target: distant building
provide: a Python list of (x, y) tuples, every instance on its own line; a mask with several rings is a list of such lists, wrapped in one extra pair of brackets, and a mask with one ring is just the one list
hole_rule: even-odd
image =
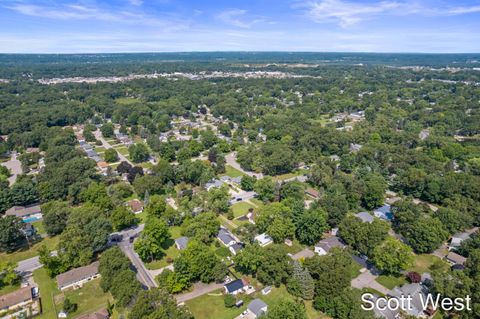
[(362, 145), (360, 144), (350, 143), (349, 149), (351, 151), (349, 152), (356, 153), (362, 148)]
[(34, 292), (34, 288), (27, 286), (19, 289), (10, 293), (0, 296), (0, 316), (2, 319), (4, 314), (8, 314), (12, 316), (12, 318), (16, 317), (20, 317), (20, 313), (24, 313), (26, 317), (30, 317), (36, 315), (40, 313), (40, 305), (37, 297)]
[(409, 308), (405, 309), (408, 315), (416, 317), (425, 318), (430, 317), (431, 313), (427, 314), (424, 310), (422, 302), (422, 297), (425, 301), (427, 296), (428, 291), (422, 284), (418, 283), (409, 283), (411, 284), (406, 284), (401, 287), (395, 287), (391, 292), (392, 297), (397, 298), (402, 298), (402, 296), (411, 296), (412, 300)]
[(41, 208), (39, 204), (33, 204), (35, 205), (23, 206), (14, 206), (9, 209), (5, 212), (5, 216), (15, 216), (21, 218), (25, 222), (31, 222), (36, 221), (42, 219), (42, 215)]
[(184, 236), (176, 239), (175, 238), (175, 243), (176, 247), (178, 250), (182, 250), (186, 248), (188, 244), (189, 238)]
[(110, 316), (107, 309), (104, 308), (100, 310), (93, 313), (88, 314), (77, 317), (77, 319), (106, 319), (110, 318)]
[(259, 235), (258, 235), (253, 239), (258, 242), (261, 247), (264, 247), (274, 242), (273, 241), (273, 240), (268, 234), (264, 233)]
[(244, 248), (244, 244), (239, 242), (237, 242), (230, 246), (229, 245), (229, 249), (232, 254), (235, 255), (239, 252)]
[(450, 249), (459, 247), (462, 243), (464, 241), (470, 238), (470, 233), (466, 232), (462, 232), (464, 233), (457, 233), (453, 235), (452, 236), (450, 244)]
[(372, 223), (374, 220), (374, 216), (367, 212), (359, 212), (361, 213), (357, 213), (355, 216), (362, 220), (362, 222), (367, 223)]
[(244, 292), (245, 288), (247, 285), (247, 284), (244, 280), (240, 279), (236, 279), (238, 280), (231, 281), (231, 282), (224, 285), (225, 292), (228, 294), (235, 295)]
[(392, 212), (391, 210), (391, 206), (388, 204), (386, 204), (374, 210), (374, 215), (379, 218), (388, 221), (392, 221), (394, 217)]
[(305, 194), (315, 199), (318, 199), (319, 197), (319, 191), (316, 190), (312, 188), (308, 188), (305, 190)]
[(217, 237), (221, 243), (227, 247), (228, 247), (236, 243), (236, 241), (232, 234), (226, 229), (222, 227), (221, 227), (217, 235)]
[(468, 259), (454, 252), (449, 252), (447, 256), (446, 255), (446, 260), (453, 265), (461, 265), (463, 266), (467, 260)]
[(76, 268), (61, 274), (56, 277), (58, 287), (61, 291), (69, 288), (74, 288), (74, 289), (82, 287), (85, 283), (100, 276), (98, 271), (99, 263), (98, 261), (87, 266)]
[(266, 314), (268, 308), (267, 304), (260, 299), (257, 298), (257, 299), (252, 300), (248, 305), (248, 310), (252, 315), (253, 313), (253, 318), (258, 318)]
[(136, 199), (132, 199), (126, 203), (129, 208), (133, 213), (138, 214), (142, 212), (143, 212), (144, 206), (143, 208), (143, 204), (140, 200)]
[(346, 247), (346, 246), (339, 237), (334, 236), (334, 237), (327, 238), (323, 240), (322, 240), (315, 245), (314, 252), (321, 256), (322, 255), (327, 255), (330, 251), (332, 249), (337, 247), (342, 249)]

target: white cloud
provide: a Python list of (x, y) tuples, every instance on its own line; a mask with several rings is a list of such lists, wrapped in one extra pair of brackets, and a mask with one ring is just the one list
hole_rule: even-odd
[(402, 16), (409, 15), (432, 16), (447, 16), (467, 14), (480, 12), (480, 5), (465, 7), (439, 6), (429, 6), (417, 1), (392, 1), (388, 0), (384, 1), (365, 3), (350, 2), (342, 0), (315, 0), (309, 2), (295, 5), (295, 7), (304, 9), (306, 16), (316, 23), (336, 23), (343, 27), (347, 27), (380, 15), (391, 15)]
[(346, 27), (357, 23), (372, 16), (379, 14), (398, 8), (401, 5), (397, 2), (385, 1), (369, 4), (362, 4), (337, 0), (325, 0), (319, 1), (310, 2), (305, 5), (307, 9), (307, 16), (314, 21), (319, 23), (330, 22), (338, 23), (341, 27)]
[(143, 4), (143, 0), (129, 0), (130, 4), (134, 5), (135, 6), (141, 6)]
[(217, 15), (218, 19), (227, 24), (240, 28), (249, 28), (255, 24), (261, 22), (265, 22), (264, 18), (257, 17), (249, 18), (247, 15), (247, 10), (239, 9), (229, 9), (224, 11)]
[[(34, 4), (20, 3), (16, 3), (9, 6), (4, 7), (24, 15), (57, 20), (91, 20), (112, 22), (130, 25), (140, 25), (156, 27), (168, 28), (172, 30), (179, 29), (186, 29), (188, 25), (188, 20), (176, 20), (170, 17), (159, 17), (146, 14), (141, 11), (137, 11), (133, 12), (117, 8), (101, 8), (97, 6), (88, 6), (77, 4), (69, 4), (53, 6), (43, 6)], [(135, 2), (140, 3), (140, 1)]]

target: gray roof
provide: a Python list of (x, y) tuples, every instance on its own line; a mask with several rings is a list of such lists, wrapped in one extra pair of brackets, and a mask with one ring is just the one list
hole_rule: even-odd
[(60, 289), (67, 286), (74, 284), (78, 282), (92, 277), (98, 274), (99, 261), (83, 267), (76, 268), (61, 274), (56, 277), (57, 283)]
[(423, 295), (424, 300), (426, 296), (425, 288), (421, 284), (417, 283), (409, 283), (411, 284), (406, 284), (401, 287), (396, 287), (391, 291), (391, 295), (395, 297), (400, 298), (403, 296), (412, 296), (411, 309), (405, 309), (408, 314), (419, 317), (417, 316), (423, 314), (423, 307), (420, 295)]
[(188, 239), (189, 241), (188, 237), (182, 236), (184, 237), (182, 237), (175, 239), (175, 241), (177, 245), (179, 248), (180, 249), (184, 249), (186, 248), (188, 244)]
[(258, 317), (264, 313), (264, 308), (267, 308), (267, 304), (260, 299), (253, 299), (248, 305), (248, 309)]
[(13, 215), (11, 216), (23, 217), (28, 216), (34, 214), (41, 213), (41, 208), (39, 204), (33, 204), (35, 205), (25, 206), (14, 206), (7, 210), (5, 213), (6, 216)]
[(361, 212), (354, 215), (356, 216), (362, 220), (362, 222), (366, 222), (371, 223), (374, 221), (374, 216), (367, 212)]
[(221, 241), (226, 245), (228, 245), (231, 243), (229, 242), (235, 241), (235, 240), (228, 230), (222, 228), (221, 227), (218, 233), (217, 238)]
[(336, 236), (332, 236), (334, 237), (327, 238), (319, 242), (314, 246), (319, 247), (321, 247), (324, 251), (328, 253), (331, 249), (336, 247), (343, 248), (346, 246), (340, 239), (340, 238)]

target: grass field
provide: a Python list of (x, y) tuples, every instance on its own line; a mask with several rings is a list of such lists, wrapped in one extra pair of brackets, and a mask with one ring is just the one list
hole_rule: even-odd
[(129, 105), (141, 102), (141, 100), (137, 98), (127, 97), (116, 98), (115, 101), (116, 103), (122, 105)]
[(433, 255), (427, 254), (417, 255), (416, 254), (413, 267), (408, 271), (414, 271), (420, 274), (427, 272), (431, 272), (433, 270), (440, 270), (444, 272), (448, 270), (450, 267), (449, 265), (438, 257)]
[(402, 275), (401, 275), (397, 277), (390, 275), (391, 276), (381, 275), (375, 280), (379, 283), (385, 287), (389, 289), (392, 289), (397, 286), (401, 286), (407, 283), (407, 282), (406, 278)]
[(226, 169), (225, 175), (235, 178), (233, 177), (242, 177), (244, 174), (240, 171), (229, 165), (226, 165), (225, 169)]
[(33, 272), (34, 279), (38, 286), (40, 294), (42, 306), (42, 314), (38, 317), (41, 319), (57, 319), (57, 310), (54, 303), (54, 296), (59, 293), (55, 280), (49, 277), (45, 269), (41, 268)]
[(180, 230), (181, 232), (181, 228), (177, 226), (173, 226), (175, 227), (170, 227), (170, 233), (171, 237), (164, 246), (164, 250), (165, 254), (162, 259), (153, 261), (146, 264), (147, 268), (153, 270), (162, 268), (168, 266), (169, 264), (166, 259), (170, 258), (173, 260), (180, 255), (180, 251), (176, 248), (175, 244), (174, 239), (181, 237)]
[(74, 303), (76, 303), (78, 307), (77, 311), (69, 315), (68, 318), (73, 318), (83, 314), (87, 314), (107, 306), (107, 300), (114, 301), (109, 293), (104, 293), (100, 286), (100, 278), (87, 283), (82, 288), (75, 290), (68, 290), (64, 292), (60, 291), (57, 287), (55, 279), (49, 277), (45, 269), (41, 268), (42, 269), (35, 270), (33, 274), (35, 282), (38, 284), (39, 288), (42, 305), (42, 314), (38, 317), (41, 319), (57, 319), (57, 313), (62, 310), (63, 300), (67, 297)]
[(106, 307), (108, 303), (108, 299), (113, 304), (113, 299), (109, 293), (104, 293), (100, 286), (100, 279), (95, 279), (85, 284), (81, 289), (73, 290), (68, 290), (55, 296), (56, 308), (61, 311), (63, 305), (63, 301), (67, 296), (70, 300), (70, 301), (78, 305), (77, 311), (76, 311), (67, 317), (70, 318), (77, 317), (81, 315), (88, 314)]
[(14, 262), (16, 263), (22, 260), (28, 259), (38, 255), (39, 250), (42, 245), (46, 245), (48, 249), (52, 250), (56, 249), (58, 243), (59, 237), (57, 236), (55, 237), (48, 237), (44, 238), (40, 241), (34, 244), (29, 248), (26, 246), (12, 253), (0, 253), (0, 259), (4, 261), (10, 262)]
[[(250, 301), (256, 298), (263, 300), (269, 306), (285, 299), (290, 300), (295, 299), (286, 290), (285, 285), (278, 288), (274, 287), (268, 295), (263, 295), (260, 291), (250, 296), (246, 296), (242, 295), (240, 298), (244, 301), (244, 305), (239, 308), (226, 308), (224, 305), (224, 298), (221, 289), (210, 294), (204, 295), (186, 302), (186, 305), (190, 310), (196, 319), (208, 319), (212, 318), (219, 319), (231, 319), (235, 318), (243, 312), (247, 307)], [(308, 319), (327, 318), (323, 314), (313, 309), (312, 302), (305, 302)]]
[(129, 153), (128, 148), (121, 146), (123, 147), (114, 148), (118, 151), (117, 152), (125, 156), (129, 155)]
[(235, 203), (235, 204), (231, 206), (231, 208), (233, 212), (235, 218), (242, 216), (248, 213), (248, 211), (250, 208), (254, 208), (256, 207), (247, 202), (238, 202), (240, 203)]
[(42, 220), (34, 222), (32, 224), (36, 230), (38, 234), (43, 235), (41, 234), (46, 234), (45, 228), (44, 228)]

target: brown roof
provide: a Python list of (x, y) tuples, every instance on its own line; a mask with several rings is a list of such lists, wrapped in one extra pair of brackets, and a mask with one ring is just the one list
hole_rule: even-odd
[(0, 297), (0, 310), (2, 309), (11, 307), (23, 302), (34, 299), (33, 298), (32, 291), (32, 287), (25, 287), (17, 290), (8, 294), (1, 296)]
[(135, 199), (128, 201), (127, 204), (132, 211), (135, 212), (139, 212), (143, 210), (143, 204), (140, 200), (136, 199)]
[(447, 260), (451, 261), (453, 263), (463, 265), (466, 261), (467, 259), (464, 257), (454, 252), (449, 252), (447, 256), (446, 255)]
[(312, 188), (307, 188), (305, 191), (306, 194), (315, 198), (318, 198), (319, 196), (319, 192), (316, 190)]
[(97, 166), (100, 168), (106, 168), (110, 165), (105, 161), (101, 161), (97, 163)]
[(96, 312), (80, 316), (75, 319), (107, 319), (109, 318), (109, 314), (107, 309), (103, 308), (103, 309), (96, 311)]
[(21, 218), (22, 217), (41, 212), (41, 208), (40, 205), (36, 204), (37, 205), (23, 206), (14, 206), (7, 210), (5, 214), (7, 216), (16, 216)]
[(98, 274), (98, 270), (99, 262), (97, 261), (87, 266), (76, 268), (61, 274), (56, 277), (58, 287), (60, 288), (74, 284), (78, 282), (92, 277)]

